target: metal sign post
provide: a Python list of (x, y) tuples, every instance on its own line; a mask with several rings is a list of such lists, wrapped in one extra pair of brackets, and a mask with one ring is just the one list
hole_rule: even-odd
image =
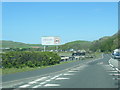
[(56, 45), (56, 52), (58, 52), (58, 45)]
[(44, 53), (46, 50), (46, 46), (44, 46)]

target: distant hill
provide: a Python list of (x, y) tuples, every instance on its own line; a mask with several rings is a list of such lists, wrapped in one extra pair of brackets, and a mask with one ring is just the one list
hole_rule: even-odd
[(2, 42), (2, 47), (5, 48), (38, 48), (42, 46), (39, 44), (27, 44), (19, 42), (10, 41), (2, 40), (1, 42), (0, 40), (0, 45)]
[[(91, 43), (92, 42), (87, 41), (83, 41), (77, 40), (79, 41), (75, 41), (64, 44), (59, 46), (59, 49), (67, 50), (68, 49), (76, 49), (74, 50), (83, 49), (88, 49), (90, 47)], [(2, 47), (5, 48), (37, 48), (44, 47), (40, 44), (27, 44), (19, 42), (10, 41), (2, 40)], [(47, 49), (56, 49), (56, 46), (48, 46)]]
[(89, 41), (83, 41), (79, 40), (77, 41), (69, 42), (65, 44), (60, 46), (60, 48), (64, 50), (65, 49), (75, 49), (73, 50), (85, 49), (85, 50), (91, 48), (89, 47), (93, 44)]
[(1, 41), (0, 42), (2, 43), (2, 47), (5, 48), (30, 48), (30, 46), (24, 43), (18, 42), (16, 42), (3, 40)]
[[(83, 41), (79, 40), (71, 42), (66, 43), (62, 45), (60, 45), (59, 44), (58, 49), (62, 50), (60, 49), (64, 50), (68, 50), (72, 49), (76, 50), (83, 49), (87, 50), (89, 49), (93, 51), (101, 50), (102, 51), (111, 51), (117, 48), (120, 48), (120, 30), (119, 32), (115, 34), (112, 36), (107, 36), (103, 37), (98, 40), (92, 41), (93, 42), (87, 41)], [(42, 48), (44, 47), (40, 44), (27, 44), (19, 42), (8, 41), (2, 40), (2, 47), (5, 48)], [(46, 46), (47, 50), (52, 50), (56, 49), (56, 46), (47, 46), (47, 48)], [(1, 40), (0, 43), (1, 45)]]

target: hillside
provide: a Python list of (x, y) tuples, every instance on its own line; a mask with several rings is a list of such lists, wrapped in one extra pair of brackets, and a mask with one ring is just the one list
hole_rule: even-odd
[(94, 51), (98, 50), (105, 51), (111, 51), (117, 48), (119, 48), (118, 44), (119, 46), (118, 41), (119, 43), (118, 38), (118, 33), (117, 33), (112, 36), (103, 37), (98, 40), (93, 41), (92, 44), (91, 48), (90, 49)]
[[(120, 48), (120, 44), (118, 44), (120, 40), (120, 32), (118, 33), (117, 33), (112, 36), (107, 36), (103, 37), (98, 40), (92, 41), (94, 42), (86, 41), (81, 41), (81, 40), (65, 43), (67, 44), (59, 45), (58, 48), (60, 50), (68, 50), (72, 49), (76, 50), (83, 49), (87, 50), (89, 49), (93, 51), (101, 50), (102, 51), (111, 51), (117, 48)], [(5, 48), (42, 48), (44, 47), (40, 44), (27, 44), (19, 42), (7, 41), (3, 40), (2, 43), (2, 47)], [(52, 50), (56, 49), (56, 46), (47, 46), (47, 48), (46, 46), (47, 50)], [(1, 41), (0, 43), (1, 45)]]
[(89, 41), (83, 41), (79, 40), (77, 41), (69, 42), (65, 44), (60, 46), (59, 48), (64, 50), (65, 49), (75, 49), (73, 50), (85, 49), (85, 50), (91, 48), (89, 47), (93, 44)]
[(5, 48), (30, 48), (30, 46), (24, 43), (18, 42), (16, 42), (3, 40), (1, 42), (0, 40), (0, 45), (2, 42), (2, 47)]

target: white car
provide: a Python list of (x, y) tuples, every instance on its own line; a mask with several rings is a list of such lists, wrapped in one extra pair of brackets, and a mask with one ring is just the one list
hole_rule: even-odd
[(70, 58), (67, 56), (61, 56), (61, 60), (68, 60)]

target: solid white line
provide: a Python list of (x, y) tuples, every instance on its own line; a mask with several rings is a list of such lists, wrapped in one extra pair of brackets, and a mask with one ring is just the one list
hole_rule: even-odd
[(54, 80), (64, 80), (69, 79), (71, 78), (57, 78)]
[(52, 86), (60, 86), (60, 84), (45, 84), (47, 85), (43, 85), (47, 87)]
[(42, 85), (38, 85), (33, 87), (31, 88), (37, 88), (41, 86)]
[(31, 85), (26, 84), (28, 85), (24, 85), (18, 87), (20, 88), (24, 88), (29, 86)]

